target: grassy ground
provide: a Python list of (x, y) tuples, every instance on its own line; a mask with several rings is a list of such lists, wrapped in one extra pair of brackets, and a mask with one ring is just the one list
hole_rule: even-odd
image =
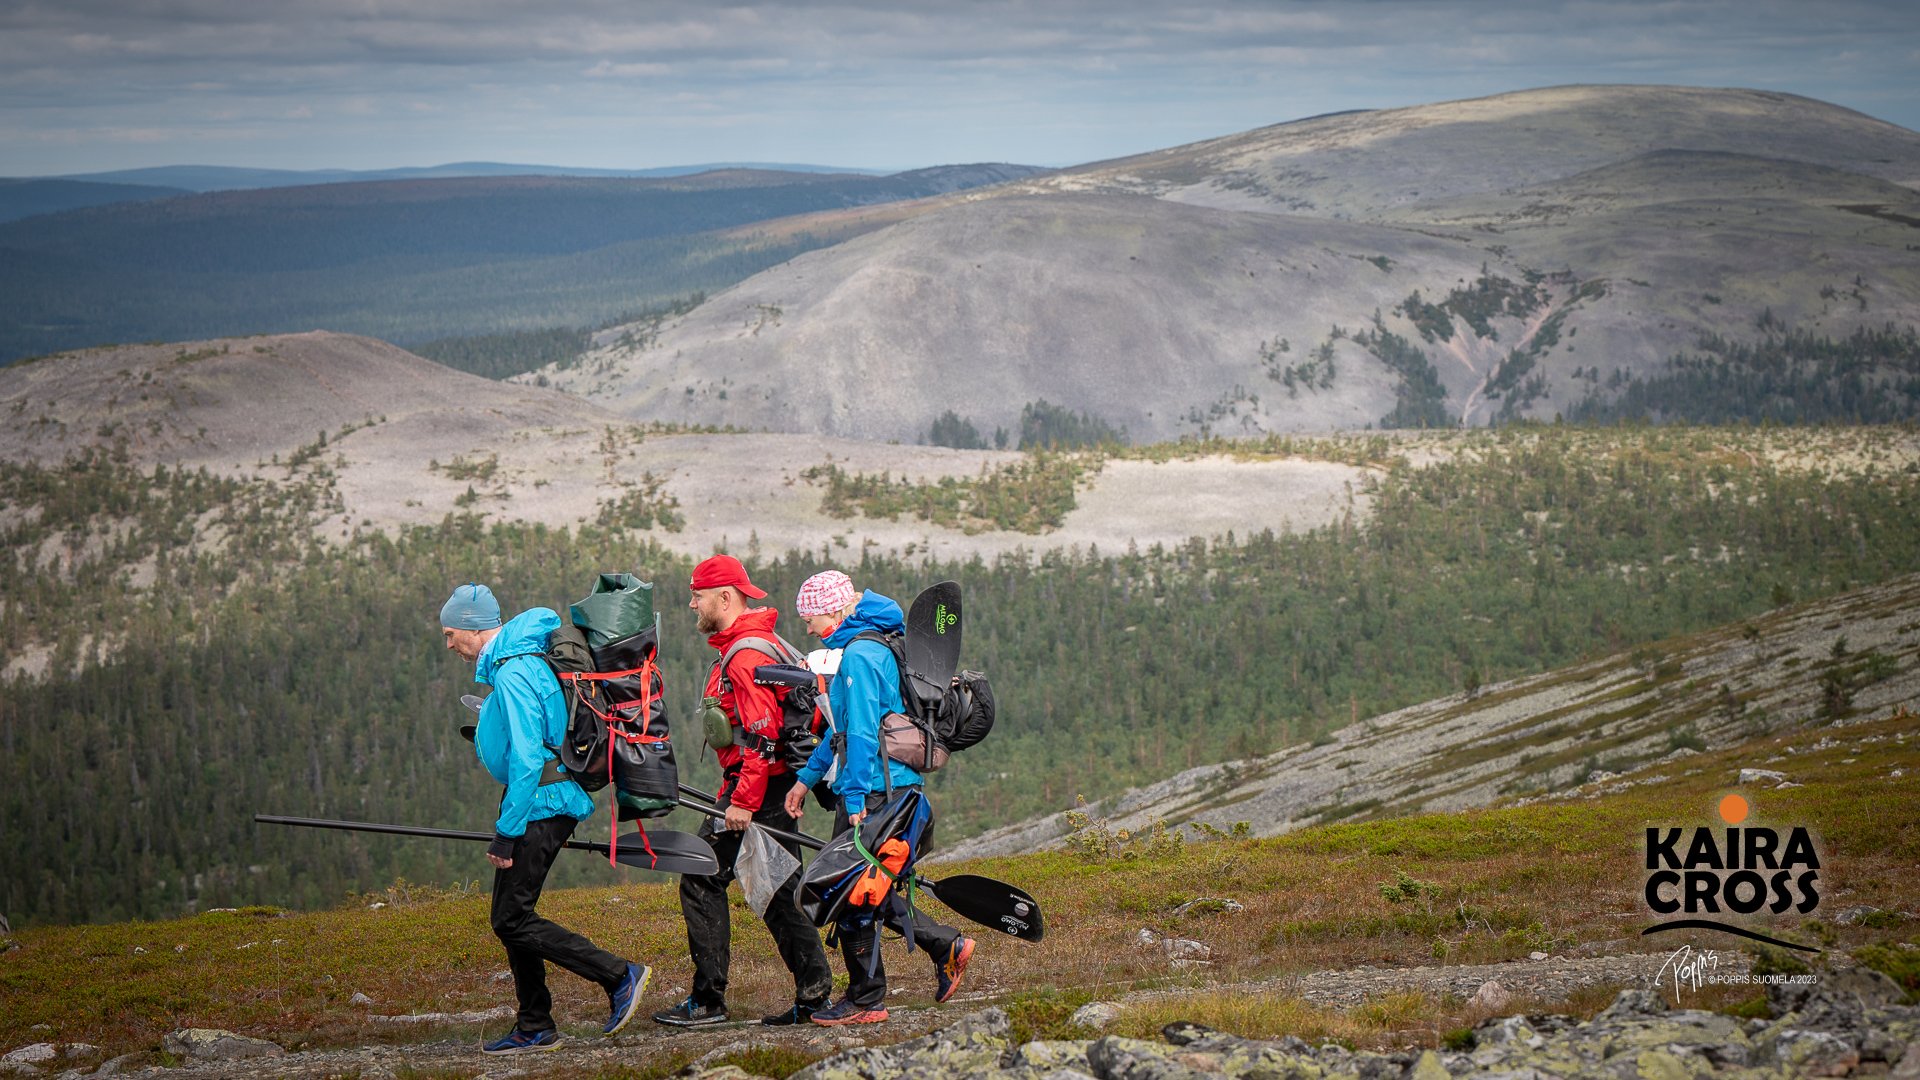
[[(1750, 824), (1812, 828), (1821, 854), (1821, 907), (1805, 918), (1747, 920), (1770, 933), (1874, 958), (1880, 967), (1909, 965), (1920, 929), (1904, 912), (1920, 903), (1920, 719), (1905, 711), (1884, 722), (1769, 738), (1721, 752), (1684, 757), (1635, 775), (1654, 781), (1595, 799), (1321, 827), (1270, 839), (1177, 844), (1161, 836), (1091, 832), (1082, 849), (984, 861), (942, 872), (977, 872), (1021, 884), (1045, 904), (1050, 934), (1041, 945), (986, 939), (969, 974), (967, 991), (1007, 1003), (1021, 1035), (1063, 1037), (1074, 1006), (1139, 988), (1191, 986), (1191, 996), (1155, 995), (1129, 1007), (1114, 1030), (1144, 1035), (1179, 1017), (1250, 1035), (1343, 1039), (1355, 1045), (1431, 1044), (1483, 1016), (1462, 1001), (1410, 992), (1387, 993), (1340, 1012), (1291, 997), (1277, 976), (1330, 969), (1508, 961), (1535, 952), (1667, 952), (1678, 943), (1636, 936), (1651, 919), (1641, 904), (1643, 828), (1711, 824), (1718, 797), (1738, 789), (1754, 804)], [(511, 986), (490, 980), (505, 962), (486, 925), (487, 894), (401, 886), (321, 913), (290, 915), (267, 908), (211, 913), (174, 921), (26, 929), (0, 957), (0, 1011), (14, 1021), (8, 1041), (94, 1042), (107, 1053), (152, 1050), (169, 1029), (218, 1026), (301, 1048), (418, 1040), (452, 1032), (370, 1022), (365, 1014), (477, 1010), (511, 1001)], [(555, 891), (542, 902), (543, 913), (657, 969), (648, 1011), (676, 1000), (690, 975), (672, 886), (628, 886)], [(784, 1005), (787, 983), (758, 920), (735, 904), (733, 1006), (747, 1016)], [(1141, 928), (1202, 940), (1213, 947), (1211, 966), (1175, 970), (1158, 951), (1132, 946)], [(598, 1021), (605, 1008), (601, 992), (558, 972), (553, 980), (562, 1026)], [(927, 1005), (932, 982), (919, 961), (889, 950), (901, 1006)], [(1518, 1001), (1505, 1012), (1536, 1006), (1589, 1014), (1612, 997), (1605, 987), (1557, 1001)], [(1800, 787), (1736, 786), (1741, 767), (1780, 769)], [(636, 1076), (686, 1058), (684, 1046), (636, 1051)], [(1174, 908), (1197, 897), (1234, 897), (1245, 909), (1174, 916)], [(1752, 1010), (1753, 993), (1701, 993), (1687, 1003)], [(807, 1054), (769, 1050), (768, 1071), (798, 1066)], [(1833, 916), (1861, 904), (1883, 913), (1844, 927)], [(349, 1004), (356, 991), (375, 999), (371, 1008)], [(1211, 989), (1268, 980), (1262, 989)], [(1732, 937), (1700, 945), (1737, 949)]]

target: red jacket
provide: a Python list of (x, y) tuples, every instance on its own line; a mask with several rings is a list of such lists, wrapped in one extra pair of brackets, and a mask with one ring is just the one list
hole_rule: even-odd
[[(752, 647), (737, 652), (726, 674), (732, 690), (723, 695), (720, 689), (720, 673), (716, 663), (710, 672), (703, 696), (721, 697), (721, 707), (734, 727), (744, 729), (746, 737), (716, 752), (724, 776), (717, 797), (722, 804), (757, 812), (767, 796), (770, 779), (788, 772), (777, 747), (782, 733), (782, 706), (772, 689), (754, 684), (753, 671), (760, 666), (780, 661)], [(773, 638), (779, 612), (772, 608), (758, 608), (740, 615), (728, 629), (710, 636), (707, 642), (722, 655), (738, 639), (748, 637)]]

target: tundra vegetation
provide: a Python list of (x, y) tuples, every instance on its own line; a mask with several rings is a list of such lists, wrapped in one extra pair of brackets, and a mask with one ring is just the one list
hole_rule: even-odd
[[(753, 574), (779, 599), (821, 566), (846, 566), (861, 584), (902, 599), (940, 577), (965, 582), (972, 621), (966, 660), (994, 675), (1003, 714), (996, 735), (932, 781), (946, 830), (956, 837), (1102, 796), (1199, 764), (1260, 754), (1396, 707), (1745, 618), (1790, 601), (1832, 594), (1920, 569), (1920, 475), (1901, 453), (1911, 434), (1900, 429), (1584, 428), (1565, 426), (1389, 437), (1196, 442), (1108, 451), (1154, 459), (1188, 454), (1293, 455), (1366, 462), (1374, 468), (1353, 516), (1310, 533), (1219, 537), (1145, 549), (1056, 551), (944, 564), (830, 547), (754, 560)], [(672, 528), (680, 511), (643, 477), (601, 521), (570, 530), (487, 520), (456, 506), (435, 526), (317, 535), (314, 522), (341, 509), (328, 454), (316, 446), (247, 480), (133, 463), (105, 450), (52, 467), (0, 462), (0, 638), (13, 643), (0, 710), (7, 750), (0, 810), (22, 871), (0, 882), (0, 908), (18, 923), (123, 919), (255, 902), (310, 907), (398, 878), (443, 883), (471, 873), (471, 852), (428, 841), (261, 832), (249, 818), (261, 811), (483, 828), (495, 797), (455, 730), (469, 676), (428, 626), (449, 581), (489, 580), (509, 605), (566, 607), (602, 570), (630, 570), (658, 583), (670, 701), (689, 707), (708, 658), (689, 625), (674, 629), (690, 567), (634, 525)], [(1018, 522), (1099, 457), (1037, 454), (962, 491), (911, 491), (964, 521)], [(587, 860), (561, 864), (558, 885), (579, 884), (600, 872)], [(1831, 710), (1842, 717), (1864, 668), (1834, 689)], [(902, 496), (883, 484), (846, 497), (858, 506)], [(695, 782), (706, 768), (691, 733), (682, 758)], [(442, 467), (482, 471), (485, 458)]]
[[(1044, 903), (1051, 931), (1043, 942), (983, 941), (967, 989), (1007, 1008), (1016, 1040), (1088, 1037), (1068, 1019), (1090, 1000), (1123, 1003), (1108, 1032), (1146, 1038), (1178, 1019), (1254, 1037), (1296, 1036), (1360, 1049), (1459, 1046), (1466, 1029), (1491, 1015), (1557, 1011), (1590, 1018), (1623, 987), (1614, 982), (1517, 996), (1500, 1011), (1404, 978), (1368, 982), (1358, 968), (1524, 961), (1535, 950), (1566, 958), (1664, 950), (1659, 939), (1638, 939), (1645, 824), (1699, 824), (1744, 767), (1784, 756), (1798, 786), (1749, 791), (1769, 822), (1818, 822), (1824, 901), (1812, 914), (1750, 921), (1769, 934), (1827, 950), (1813, 964), (1857, 962), (1888, 973), (1912, 996), (1920, 992), (1914, 918), (1904, 912), (1920, 881), (1920, 727), (1908, 713), (1821, 735), (1775, 735), (1650, 767), (1626, 790), (1512, 807), (1314, 827), (1280, 837), (1167, 841), (1165, 832), (1103, 838), (1074, 849), (982, 861), (952, 868), (1020, 883)], [(434, 887), (399, 880), (303, 914), (264, 904), (159, 921), (21, 928), (11, 936), (0, 980), (11, 1020), (48, 1041), (94, 1044), (96, 1058), (134, 1052), (144, 1064), (169, 1063), (157, 1050), (165, 1032), (184, 1027), (226, 1028), (303, 1049), (473, 1036), (474, 1026), (380, 1024), (373, 1014), (451, 1013), (495, 1007), (504, 1001), (483, 886), (473, 881)], [(648, 958), (671, 979), (685, 939), (671, 882), (605, 882), (612, 872), (586, 861), (592, 885), (548, 891), (542, 911), (625, 955)], [(730, 1002), (743, 1012), (783, 1006), (791, 984), (763, 930), (736, 918)], [(620, 1065), (600, 1075), (661, 1078), (683, 1067), (706, 1047), (642, 1035), (623, 1039)], [(1748, 1017), (1766, 1014), (1763, 986), (1680, 987), (1666, 979), (1660, 993), (1680, 1004)], [(954, 1018), (955, 1012), (928, 1009), (931, 981), (904, 980), (894, 1022), (864, 1037), (893, 1042)], [(782, 1076), (834, 1048), (761, 1039), (721, 1060)], [(553, 987), (562, 1024), (597, 1018), (605, 999), (583, 982), (558, 979)], [(1138, 946), (1142, 930), (1207, 946), (1207, 965), (1170, 963), (1166, 950)], [(1742, 955), (1749, 946), (1725, 936), (1720, 969), (1782, 970), (1782, 954)], [(1338, 1005), (1323, 990), (1368, 987)], [(592, 1027), (568, 1029), (597, 1045)]]

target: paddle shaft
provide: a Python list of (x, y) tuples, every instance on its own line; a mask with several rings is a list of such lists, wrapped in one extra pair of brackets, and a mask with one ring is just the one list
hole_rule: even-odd
[[(775, 840), (788, 840), (802, 847), (812, 847), (816, 852), (829, 845), (825, 840), (818, 840), (801, 832), (792, 832), (756, 821)], [(706, 815), (715, 821), (726, 821), (726, 812), (709, 802), (683, 798), (673, 800), (692, 811)], [(682, 784), (680, 791), (681, 796), (699, 796), (702, 800), (708, 797)]]
[[(349, 831), (485, 842), (491, 843), (495, 834), (376, 823), (257, 814), (252, 819), (257, 823), (288, 825)], [(609, 844), (575, 840), (567, 840), (564, 847), (604, 854), (609, 851)]]
[[(1022, 891), (991, 879), (968, 875), (953, 880), (943, 894), (942, 882), (915, 874), (913, 878), (918, 887), (969, 920), (1029, 940), (1038, 940), (1040, 920), (1038, 905)], [(716, 819), (724, 819), (724, 813), (711, 803), (711, 797), (685, 785), (678, 785), (684, 797), (676, 800), (677, 804)], [(801, 844), (815, 850), (824, 849), (824, 842), (804, 833), (791, 832), (761, 825), (772, 836)], [(1009, 929), (1008, 916), (1019, 911), (1016, 929)], [(1036, 927), (1030, 934), (1028, 926)]]
[[(491, 843), (495, 835), (487, 833), (374, 823), (257, 814), (253, 816), (256, 823), (275, 824), (396, 835), (472, 841)], [(657, 865), (663, 858), (670, 860), (680, 856), (677, 852), (650, 857), (651, 865), (644, 865), (639, 862), (641, 855), (628, 848), (619, 853), (623, 863), (641, 869), (662, 869)], [(604, 855), (611, 854), (610, 844), (569, 839), (563, 847)], [(712, 869), (703, 868), (690, 872), (711, 873)], [(664, 872), (688, 872), (668, 870)]]

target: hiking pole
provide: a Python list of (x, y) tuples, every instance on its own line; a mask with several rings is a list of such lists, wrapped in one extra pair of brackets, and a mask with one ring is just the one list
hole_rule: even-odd
[[(640, 869), (679, 874), (710, 875), (718, 872), (719, 865), (708, 844), (689, 834), (663, 830), (651, 833), (637, 832), (623, 838), (616, 859), (620, 864)], [(462, 840), (491, 843), (495, 837), (489, 833), (438, 829), (390, 824), (256, 814), (253, 821), (260, 823), (408, 836)], [(563, 847), (606, 855), (610, 849), (609, 844), (569, 839)]]
[[(1038, 903), (1028, 894), (1014, 886), (978, 875), (958, 875), (936, 881), (914, 873), (912, 877), (917, 887), (966, 919), (1027, 941), (1040, 941), (1044, 933), (1044, 922)], [(825, 847), (826, 843), (810, 835), (773, 828), (756, 822), (773, 837), (800, 844), (817, 851)], [(717, 819), (724, 819), (725, 813), (713, 805), (684, 797), (676, 800), (677, 805)], [(682, 792), (706, 800), (705, 794), (681, 785)]]

